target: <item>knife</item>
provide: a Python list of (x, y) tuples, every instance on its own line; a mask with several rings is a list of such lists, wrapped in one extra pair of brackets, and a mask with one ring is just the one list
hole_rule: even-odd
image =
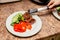
[(28, 10), (28, 13), (32, 14), (33, 13), (39, 12), (49, 9), (49, 7), (47, 6), (45, 6), (41, 8), (31, 9)]

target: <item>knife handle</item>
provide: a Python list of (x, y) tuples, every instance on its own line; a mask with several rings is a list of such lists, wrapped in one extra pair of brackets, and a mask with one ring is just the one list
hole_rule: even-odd
[(43, 11), (49, 9), (49, 7), (48, 6), (44, 6), (46, 7), (38, 8), (38, 11)]

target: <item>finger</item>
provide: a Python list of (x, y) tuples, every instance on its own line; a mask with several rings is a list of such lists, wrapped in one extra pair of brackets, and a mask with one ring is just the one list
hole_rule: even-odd
[(53, 11), (57, 9), (55, 8), (50, 9)]
[(54, 4), (53, 4), (48, 8), (53, 8), (55, 6), (55, 2)]
[(53, 5), (53, 1), (50, 1), (48, 4), (49, 7), (52, 3)]

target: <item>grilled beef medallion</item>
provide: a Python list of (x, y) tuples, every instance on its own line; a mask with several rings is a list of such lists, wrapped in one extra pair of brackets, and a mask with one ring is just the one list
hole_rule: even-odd
[(31, 16), (33, 15), (30, 15), (27, 11), (23, 16), (25, 19), (25, 21), (30, 23), (33, 24), (35, 23), (35, 19)]

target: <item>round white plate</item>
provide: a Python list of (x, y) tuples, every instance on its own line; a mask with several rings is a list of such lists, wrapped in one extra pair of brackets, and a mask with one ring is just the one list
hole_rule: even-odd
[(41, 30), (42, 24), (42, 22), (40, 18), (36, 15), (32, 15), (32, 17), (37, 21), (32, 25), (32, 29), (30, 30), (26, 30), (26, 32), (20, 33), (21, 32), (16, 32), (14, 31), (12, 26), (10, 25), (11, 23), (11, 21), (13, 17), (14, 16), (19, 13), (25, 14), (24, 13), (27, 11), (18, 11), (20, 12), (16, 12), (12, 14), (7, 18), (6, 23), (6, 27), (8, 30), (8, 31), (14, 35), (21, 37), (28, 37), (33, 35), (37, 33)]
[(60, 16), (58, 14), (57, 10), (55, 10), (54, 9), (53, 14), (56, 18), (60, 20)]

